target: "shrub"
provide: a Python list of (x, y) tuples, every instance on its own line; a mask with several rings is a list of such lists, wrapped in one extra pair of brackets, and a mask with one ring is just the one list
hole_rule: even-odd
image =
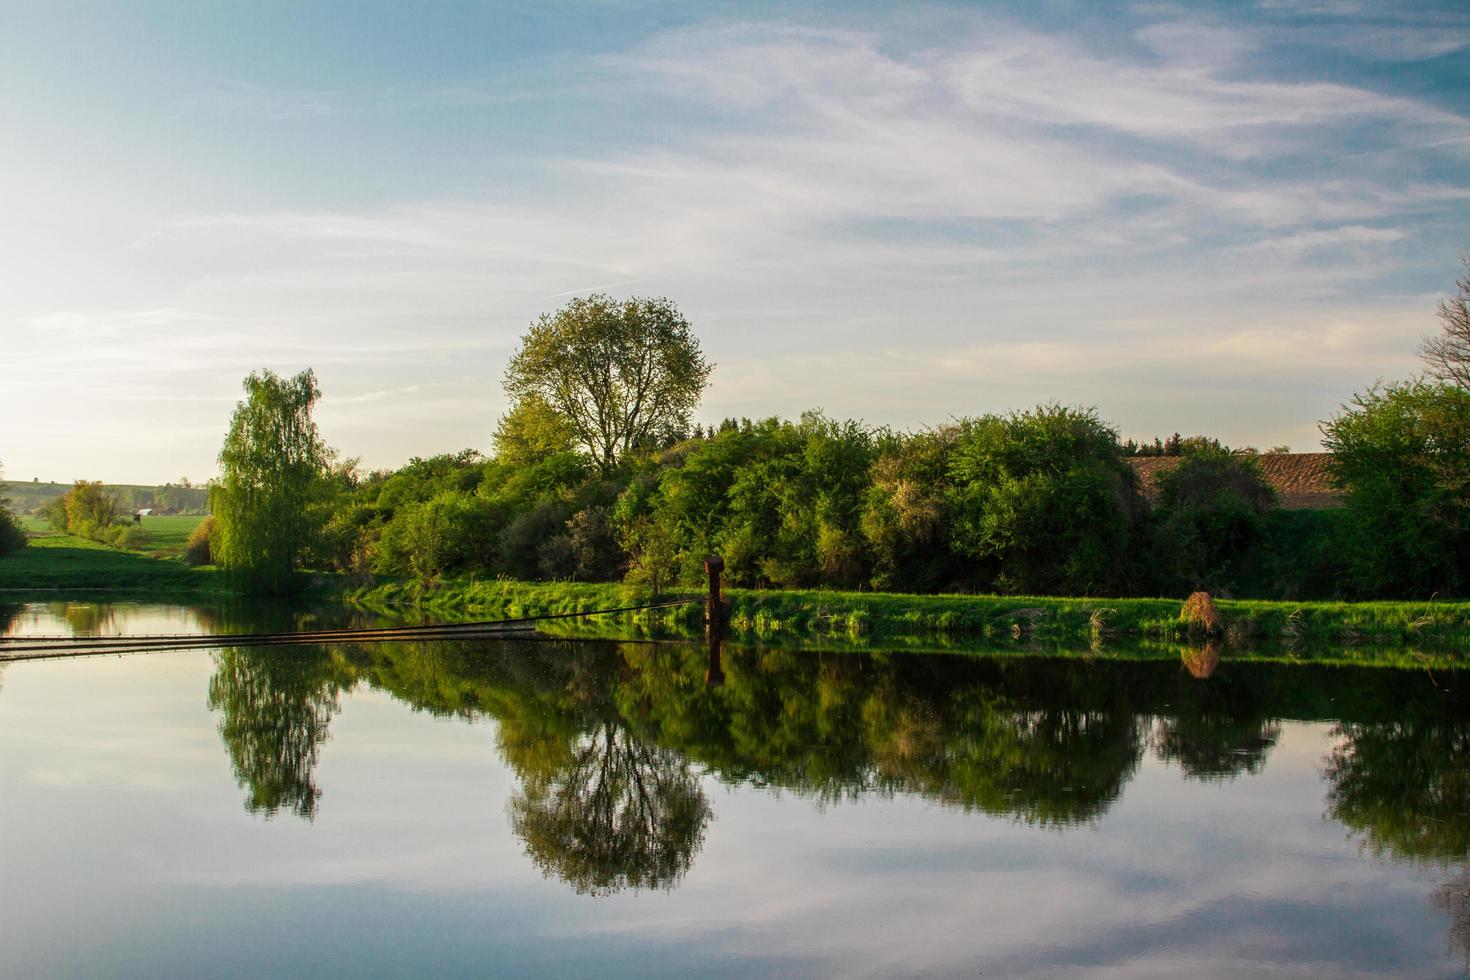
[(101, 534), (100, 539), (114, 547), (125, 550), (141, 550), (147, 547), (151, 539), (149, 533), (141, 526), (129, 523), (115, 524), (106, 528)]
[(207, 516), (198, 524), (188, 537), (185, 547), (184, 556), (186, 563), (192, 566), (200, 566), (212, 564), (212, 554), (211, 541), (214, 530), (214, 520), (213, 516)]
[(27, 546), (27, 536), (17, 520), (10, 512), (7, 507), (0, 506), (0, 557)]
[(1236, 453), (1214, 444), (1188, 450), (1177, 467), (1160, 475), (1154, 535), (1154, 570), (1159, 588), (1165, 592), (1202, 589), (1217, 591), (1233, 587), (1230, 565), (1259, 543), (1266, 513), (1275, 503), (1274, 493), (1262, 474), (1255, 454)]
[(1346, 491), (1346, 561), (1349, 578), (1360, 592), (1373, 595), (1426, 596), (1434, 593), (1463, 595), (1470, 586), (1470, 392), (1445, 384), (1419, 381), (1372, 387), (1323, 426), (1325, 446), (1333, 452), (1334, 477)]

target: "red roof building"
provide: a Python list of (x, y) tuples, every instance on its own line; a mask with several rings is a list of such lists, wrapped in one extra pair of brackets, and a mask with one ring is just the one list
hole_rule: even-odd
[[(1266, 453), (1258, 456), (1263, 475), (1275, 491), (1281, 509), (1326, 509), (1342, 506), (1342, 491), (1331, 483), (1329, 469), (1332, 453)], [(1177, 467), (1183, 457), (1176, 456), (1135, 456), (1126, 458), (1139, 477), (1144, 493), (1151, 498), (1156, 495), (1158, 476)]]

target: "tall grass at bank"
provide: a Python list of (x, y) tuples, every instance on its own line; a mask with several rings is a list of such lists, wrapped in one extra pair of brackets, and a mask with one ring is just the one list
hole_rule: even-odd
[[(912, 595), (811, 590), (769, 591), (736, 589), (725, 592), (730, 602), (729, 630), (734, 639), (801, 638), (847, 639), (917, 637), (991, 640), (1000, 643), (1055, 644), (1101, 646), (1115, 638), (1178, 642), (1192, 638), (1191, 626), (1180, 619), (1182, 601), (1170, 599), (1114, 599), (960, 595)], [(1470, 603), (1218, 601), (1217, 605), (1225, 626), (1220, 640), (1233, 647), (1260, 644), (1428, 648), (1470, 651)], [(649, 592), (613, 584), (571, 583), (530, 583), (499, 579), (482, 581), (452, 580), (427, 588), (408, 582), (387, 583), (347, 592), (348, 601), (371, 608), (417, 607), (449, 619), (514, 618), (582, 612), (653, 602)], [(662, 631), (689, 636), (703, 627), (700, 604), (676, 608), (545, 623), (543, 629), (574, 635), (641, 635)]]

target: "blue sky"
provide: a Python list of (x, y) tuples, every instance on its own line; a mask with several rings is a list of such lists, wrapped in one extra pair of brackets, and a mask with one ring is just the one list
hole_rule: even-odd
[(1255, 4), (778, 5), (774, 4), (8, 4), (0, 48), (0, 324), (0, 458), (10, 479), (141, 481), (208, 477), (243, 376), (253, 368), (316, 369), (325, 397), (317, 415), (327, 442), (372, 468), (462, 447), (490, 448), (505, 361), (530, 320), (586, 290), (671, 296), (688, 315), (717, 368), (700, 417), (793, 415), (809, 407), (904, 429), (1052, 400), (1095, 406), (1126, 435), (1208, 432), (1235, 444), (1317, 446), (1316, 422), (1376, 379), (1412, 375), (1415, 348), (1470, 245), (1470, 15), (1463, 6), (1280, 1)]

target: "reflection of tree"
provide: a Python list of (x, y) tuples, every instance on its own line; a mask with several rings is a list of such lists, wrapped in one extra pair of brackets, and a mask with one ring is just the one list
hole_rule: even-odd
[(263, 647), (259, 648), (225, 648), (216, 655), (216, 670), (209, 687), (209, 708), (222, 712), (219, 729), (229, 752), (238, 783), (248, 790), (246, 810), (272, 816), (284, 809), (309, 820), (315, 817), (320, 790), (313, 781), (320, 746), (329, 738), (329, 722), (339, 708), (338, 693), (350, 685), (350, 675), (322, 647)]
[(118, 608), (110, 603), (59, 601), (47, 603), (47, 610), (53, 616), (66, 622), (72, 634), (76, 636), (92, 636), (118, 632), (116, 625), (118, 617)]
[(1446, 939), (1452, 952), (1464, 957), (1467, 971), (1470, 971), (1470, 869), (1462, 869), (1457, 877), (1440, 886), (1431, 897), (1431, 901), (1449, 916), (1451, 922)]
[[(1328, 800), (1330, 815), (1361, 836), (1374, 853), (1391, 855), (1399, 859), (1450, 864), (1470, 857), (1470, 721), (1460, 714), (1427, 718), (1408, 713), (1395, 721), (1340, 724), (1335, 731), (1341, 741), (1328, 757), (1325, 772), (1330, 785)], [(1461, 867), (1459, 874), (1436, 890), (1430, 899), (1451, 918), (1447, 940), (1452, 951), (1464, 956), (1470, 970), (1470, 872)]]
[(1281, 726), (1273, 720), (1250, 717), (1240, 718), (1222, 714), (1197, 714), (1186, 712), (1160, 722), (1153, 739), (1155, 750), (1161, 760), (1178, 762), (1186, 777), (1203, 780), (1229, 780), (1244, 773), (1255, 774), (1261, 771), (1272, 748), (1276, 745), (1281, 733)]
[(930, 791), (947, 801), (993, 813), (1008, 814), (1029, 823), (1063, 825), (1097, 818), (1116, 800), (1137, 767), (1143, 748), (1140, 727), (1131, 713), (1115, 710), (1081, 710), (1009, 701), (990, 692), (966, 696), (959, 717), (953, 721), (944, 765), (919, 774), (941, 777)]
[(711, 690), (702, 684), (707, 661), (691, 649), (682, 653), (665, 647), (625, 649), (631, 670), (617, 698), (624, 717), (638, 717), (656, 730), (659, 741), (679, 748), (728, 779), (789, 788), (827, 802), (869, 793), (917, 792), (951, 804), (1045, 824), (1064, 824), (1097, 818), (1116, 799), (1138, 763), (1142, 751), (1141, 725), (1113, 691), (1098, 691), (1083, 677), (1076, 693), (1057, 683), (1055, 666), (1034, 677), (1025, 669), (1000, 671), (995, 664), (936, 659), (886, 660), (849, 655), (830, 657), (789, 651), (728, 649), (722, 686)]
[(1219, 644), (1211, 643), (1199, 648), (1185, 648), (1181, 655), (1192, 680), (1184, 680), (1171, 698), (1171, 712), (1158, 718), (1151, 738), (1158, 758), (1178, 763), (1186, 778), (1205, 780), (1224, 780), (1261, 772), (1282, 731), (1280, 724), (1269, 716), (1261, 701), (1265, 693), (1262, 684), (1249, 682), (1249, 674), (1237, 669), (1224, 676), (1214, 673), (1219, 662)]
[(1342, 740), (1327, 759), (1326, 775), (1330, 785), (1328, 801), (1332, 816), (1363, 836), (1372, 851), (1417, 860), (1454, 861), (1470, 855), (1470, 721), (1454, 718), (1425, 719), (1408, 716), (1398, 721), (1339, 725), (1335, 732)]
[[(1203, 682), (1171, 663), (839, 653), (726, 646), (722, 659), (723, 685), (708, 686), (709, 652), (698, 645), (500, 643), (478, 647), (448, 643), (362, 648), (362, 674), (420, 709), (497, 719), (500, 752), (523, 780), (510, 814), (537, 865), (589, 893), (674, 882), (699, 847), (709, 810), (689, 771), (695, 767), (728, 782), (783, 789), (823, 802), (880, 794), (913, 793), (946, 804), (1056, 827), (1098, 819), (1119, 798), (1148, 744), (1194, 779), (1229, 778), (1261, 771), (1280, 734), (1279, 718), (1341, 718), (1349, 738), (1335, 767), (1341, 818), (1379, 838), (1392, 831), (1394, 800), (1410, 822), (1459, 826), (1440, 835), (1466, 837), (1465, 730), (1433, 719), (1459, 716), (1462, 698), (1411, 672), (1236, 662)], [(1441, 840), (1435, 853), (1463, 854)]]
[(508, 806), (514, 831), (525, 840), (527, 852), (546, 875), (557, 875), (583, 894), (608, 894), (627, 888), (671, 888), (682, 877), (700, 848), (711, 809), (689, 763), (677, 753), (639, 740), (611, 720), (598, 725), (575, 742), (563, 763), (547, 771), (524, 773), (523, 786)]

